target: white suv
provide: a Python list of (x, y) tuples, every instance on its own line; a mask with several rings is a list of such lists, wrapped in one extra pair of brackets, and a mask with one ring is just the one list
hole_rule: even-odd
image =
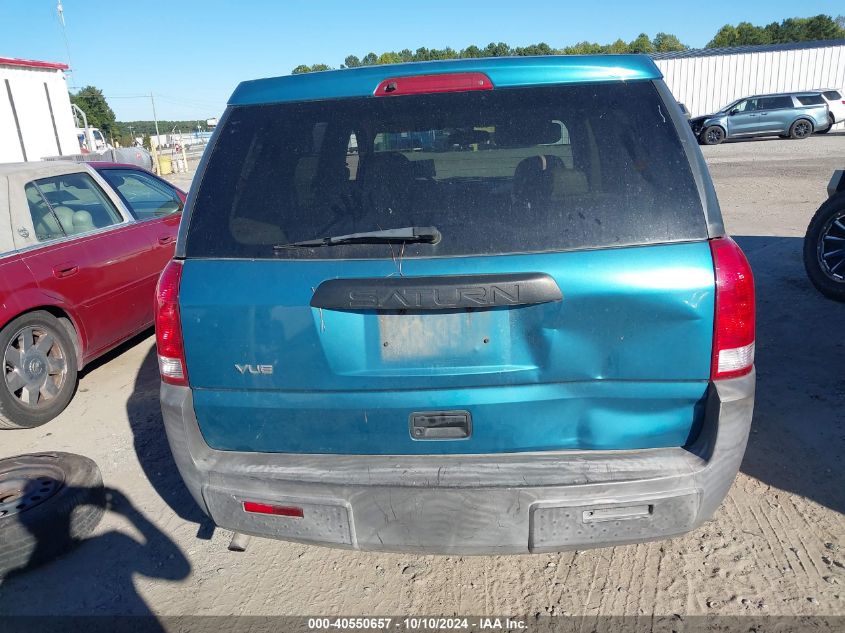
[(819, 130), (820, 133), (826, 133), (837, 123), (845, 121), (845, 97), (842, 89), (819, 89), (819, 94), (829, 107), (829, 114), (831, 122), (831, 126), (823, 130)]

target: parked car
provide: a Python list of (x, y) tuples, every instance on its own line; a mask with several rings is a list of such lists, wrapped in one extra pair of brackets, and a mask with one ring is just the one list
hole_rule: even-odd
[(845, 302), (845, 170), (837, 170), (833, 175), (827, 188), (828, 198), (819, 208), (810, 222), (805, 235), (803, 247), (803, 258), (805, 269), (810, 280), (817, 289), (828, 298)]
[(758, 95), (737, 100), (729, 104), (714, 114), (690, 118), (689, 122), (694, 134), (701, 144), (716, 145), (727, 139), (745, 138), (776, 135), (785, 138), (801, 139), (806, 138), (816, 131), (827, 129), (830, 125), (828, 108), (826, 104), (820, 103), (813, 99), (813, 92)]
[[(181, 211), (186, 198), (186, 193), (158, 176), (135, 165), (105, 162), (91, 162), (89, 163), (117, 193), (136, 219), (143, 221), (172, 215)], [(169, 233), (162, 237), (169, 243), (175, 243), (175, 234)], [(178, 225), (178, 218), (174, 217), (170, 222), (174, 225)]]
[[(357, 548), (430, 552), (538, 552), (626, 543), (681, 534), (708, 520), (723, 499), (743, 458), (754, 400), (754, 295), (751, 269), (737, 244), (726, 236), (710, 176), (687, 123), (653, 62), (645, 56), (568, 56), (540, 58), (496, 58), (380, 66), (251, 81), (238, 85), (197, 175), (198, 188), (188, 200), (175, 256), (158, 282), (156, 327), (163, 417), (174, 459), (198, 505), (220, 526), (241, 533)], [(484, 131), (485, 149), (434, 142), (421, 151), (391, 148), (390, 137), (467, 138)], [(357, 139), (357, 160), (347, 157), (352, 133)]]
[(836, 124), (845, 121), (845, 98), (842, 89), (822, 89), (818, 91), (819, 95), (827, 105), (829, 109), (829, 115), (830, 125), (826, 128), (818, 130), (819, 133), (826, 133)]
[(94, 165), (58, 161), (0, 165), (0, 348), (4, 355), (3, 381), (0, 385), (0, 428), (24, 428), (42, 425), (60, 413), (73, 397), (79, 369), (152, 324), (154, 289), (161, 270), (172, 257), (184, 194), (137, 167), (115, 164)]

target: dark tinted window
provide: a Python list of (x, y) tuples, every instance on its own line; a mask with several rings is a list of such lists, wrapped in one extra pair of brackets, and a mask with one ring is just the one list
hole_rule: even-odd
[(787, 96), (778, 96), (774, 97), (764, 97), (759, 99), (758, 109), (762, 110), (771, 109), (792, 108), (794, 105), (791, 97)]
[(189, 257), (390, 258), (398, 248), (371, 244), (285, 250), (274, 255), (273, 245), (331, 235), (414, 226), (436, 226), (443, 235), (439, 244), (407, 244), (403, 257), (516, 253), (700, 239), (706, 238), (706, 225), (696, 186), (676, 131), (653, 85), (649, 81), (607, 84), (530, 88), (235, 107), (219, 134), (192, 211), (186, 249)]
[(828, 99), (829, 100), (838, 100), (842, 99), (840, 92), (834, 90), (832, 91), (827, 91), (823, 93), (824, 97)]
[(802, 95), (796, 97), (799, 102), (803, 105), (821, 105), (825, 103), (824, 99), (819, 95)]

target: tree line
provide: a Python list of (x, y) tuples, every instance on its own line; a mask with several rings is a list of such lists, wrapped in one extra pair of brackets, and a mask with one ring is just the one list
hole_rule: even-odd
[[(470, 58), (545, 55), (651, 53), (681, 51), (689, 49), (676, 35), (660, 32), (651, 39), (645, 32), (629, 42), (619, 39), (609, 45), (585, 41), (561, 48), (554, 48), (544, 42), (521, 47), (512, 47), (503, 42), (491, 43), (482, 48), (474, 45), (458, 50), (448, 47), (441, 49), (418, 48), (414, 51), (408, 49), (378, 53), (370, 52), (360, 58), (355, 55), (348, 55), (339, 68), (353, 68), (363, 66), (409, 62)], [(845, 16), (840, 16), (835, 19), (827, 15), (819, 15), (807, 18), (790, 18), (764, 26), (755, 26), (748, 22), (722, 26), (706, 47), (713, 48), (754, 44), (768, 44), (845, 38)], [(302, 64), (292, 69), (292, 75), (334, 69), (325, 63), (308, 65)]]

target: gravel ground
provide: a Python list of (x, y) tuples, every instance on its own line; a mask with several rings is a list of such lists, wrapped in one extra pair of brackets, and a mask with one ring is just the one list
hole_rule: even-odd
[(716, 183), (728, 230), (739, 239), (755, 269), (758, 288), (758, 394), (752, 435), (740, 476), (713, 520), (687, 536), (667, 541), (550, 555), (499, 557), (447, 557), (362, 553), (256, 539), (242, 555), (226, 551), (230, 533), (209, 526), (188, 496), (175, 469), (164, 437), (157, 398), (158, 384), (152, 336), (137, 339), (84, 371), (76, 398), (60, 418), (39, 429), (2, 433), (0, 456), (47, 450), (75, 451), (95, 459), (120, 501), (89, 540), (71, 553), (45, 567), (8, 579), (0, 585), (0, 614), (391, 614), (655, 615), (845, 615), (845, 426), (845, 358), (841, 326), (845, 307), (822, 299), (807, 282), (801, 263), (801, 238), (812, 214), (825, 197), (825, 187), (834, 168), (845, 168), (845, 135), (838, 133), (802, 141), (768, 140), (703, 148)]

